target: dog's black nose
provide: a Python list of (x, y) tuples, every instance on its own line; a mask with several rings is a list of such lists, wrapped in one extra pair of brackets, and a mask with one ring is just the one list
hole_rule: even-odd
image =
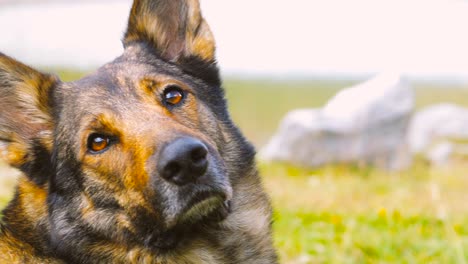
[(160, 154), (157, 166), (158, 171), (161, 176), (168, 181), (179, 185), (183, 185), (194, 182), (201, 176), (205, 174), (208, 166), (208, 161), (207, 157), (208, 151), (207, 147), (199, 140), (189, 137), (181, 137), (170, 143), (163, 148)]

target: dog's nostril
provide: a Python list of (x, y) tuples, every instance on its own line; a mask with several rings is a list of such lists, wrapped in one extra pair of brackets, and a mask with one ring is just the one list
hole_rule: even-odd
[(208, 151), (205, 146), (202, 145), (192, 150), (191, 154), (191, 158), (194, 163), (197, 163), (205, 160), (207, 156)]
[(176, 162), (171, 162), (167, 164), (163, 171), (164, 175), (170, 176), (178, 174), (181, 170), (181, 166)]

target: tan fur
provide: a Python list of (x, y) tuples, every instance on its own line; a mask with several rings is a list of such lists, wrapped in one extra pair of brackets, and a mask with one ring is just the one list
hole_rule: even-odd
[[(15, 209), (18, 212), (17, 219), (25, 222), (29, 221), (36, 222), (47, 217), (46, 200), (47, 190), (40, 188), (23, 176), (18, 179), (18, 186), (19, 207)], [(56, 260), (37, 257), (35, 253), (35, 249), (28, 244), (16, 238), (14, 232), (5, 228), (1, 228), (0, 233), (0, 263), (60, 263)], [(47, 230), (43, 230), (45, 233)]]

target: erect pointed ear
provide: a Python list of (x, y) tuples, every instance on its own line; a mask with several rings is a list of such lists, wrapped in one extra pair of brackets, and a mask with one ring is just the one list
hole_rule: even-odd
[(210, 29), (206, 22), (201, 15), (199, 2), (196, 0), (134, 0), (129, 19), (127, 31), (124, 38), (124, 46), (128, 46), (131, 42), (140, 41), (149, 43), (162, 58), (168, 61), (175, 62), (179, 62), (191, 57), (195, 57), (206, 62), (214, 62), (215, 58), (215, 43)]
[(51, 113), (51, 91), (58, 81), (55, 77), (49, 75), (43, 74), (0, 53), (0, 158), (4, 159), (7, 163), (24, 171), (32, 169), (38, 161), (40, 155), (44, 152), (50, 152), (52, 147), (52, 135), (53, 124)]

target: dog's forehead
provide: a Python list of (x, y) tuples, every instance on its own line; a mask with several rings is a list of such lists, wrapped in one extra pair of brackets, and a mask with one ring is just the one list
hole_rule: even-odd
[(190, 79), (179, 69), (174, 65), (161, 60), (155, 55), (140, 48), (129, 47), (125, 51), (123, 55), (99, 68), (96, 72), (76, 81), (63, 84), (62, 91), (64, 101), (73, 104), (73, 102), (86, 102), (91, 103), (95, 102), (102, 103), (104, 98), (107, 101), (124, 96), (127, 100), (131, 99), (142, 80), (154, 78), (155, 79), (163, 77), (177, 79), (183, 82), (190, 82)]
[(142, 93), (142, 81), (150, 79), (159, 80), (177, 81), (179, 83), (184, 83), (192, 87), (194, 86), (193, 78), (184, 73), (175, 65), (164, 61), (158, 58), (157, 55), (147, 51), (144, 47), (138, 46), (130, 46), (125, 50), (124, 54), (113, 61), (106, 64), (93, 73), (79, 80), (66, 83), (62, 83), (58, 90), (61, 108), (61, 116), (68, 119), (74, 124), (78, 122), (84, 117), (92, 115), (98, 115), (104, 112), (121, 113), (128, 115), (142, 108), (149, 108), (148, 104), (144, 104), (145, 100), (141, 96), (157, 96), (156, 92), (153, 94)]

